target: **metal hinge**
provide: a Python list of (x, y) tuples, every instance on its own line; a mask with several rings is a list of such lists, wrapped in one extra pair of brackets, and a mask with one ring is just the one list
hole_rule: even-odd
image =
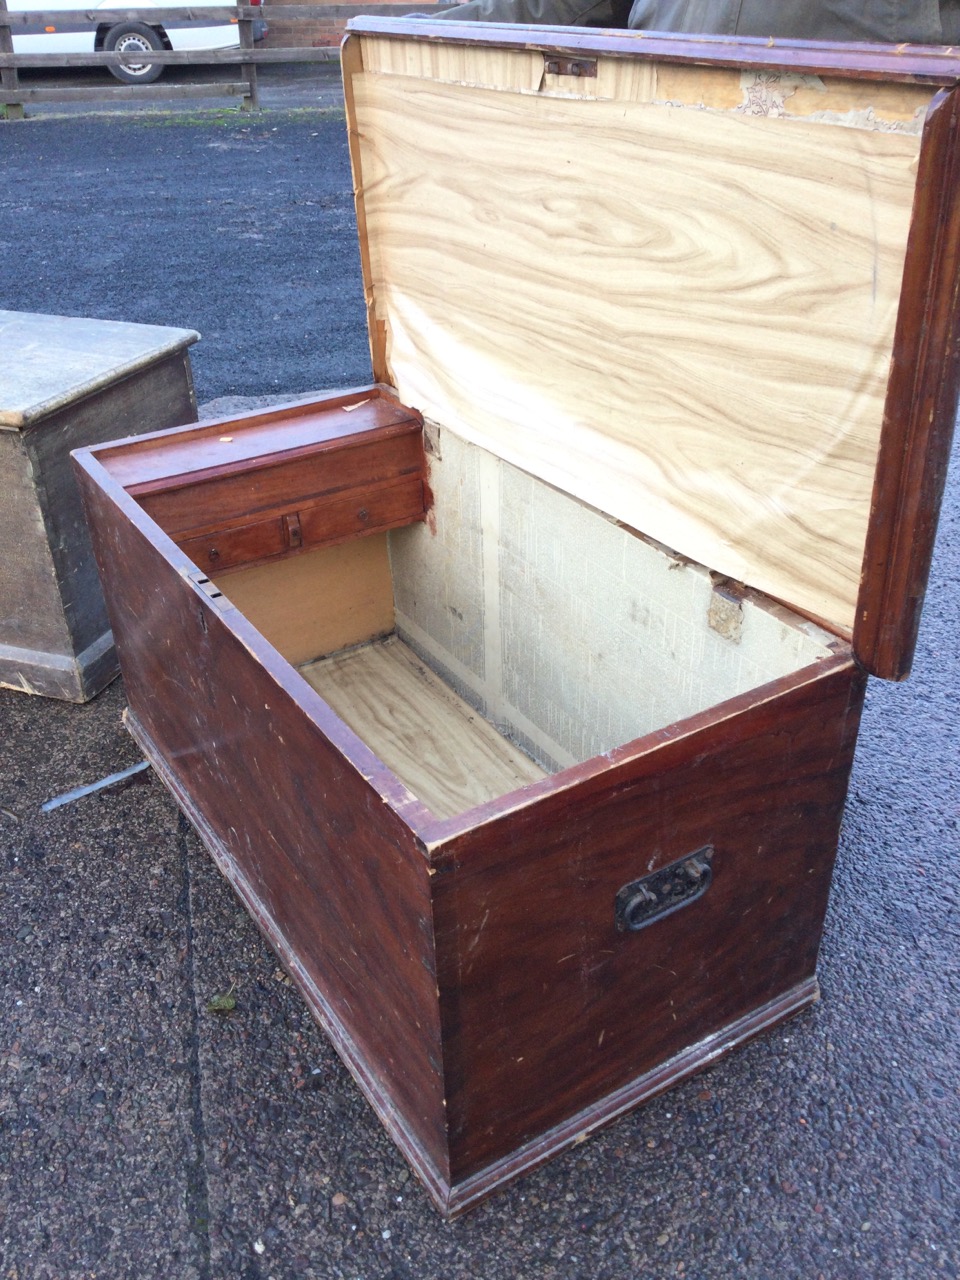
[(597, 60), (593, 59), (562, 57), (550, 57), (545, 60), (544, 70), (546, 74), (585, 78), (589, 77), (596, 78), (598, 74), (598, 65)]

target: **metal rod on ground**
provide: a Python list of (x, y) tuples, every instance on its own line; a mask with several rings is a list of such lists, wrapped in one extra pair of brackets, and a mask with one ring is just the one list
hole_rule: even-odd
[(49, 812), (64, 805), (124, 781), (150, 768), (149, 762), (143, 761), (122, 771), (107, 776), (96, 782), (82, 786), (56, 796), (45, 802), (41, 806), (41, 812)]

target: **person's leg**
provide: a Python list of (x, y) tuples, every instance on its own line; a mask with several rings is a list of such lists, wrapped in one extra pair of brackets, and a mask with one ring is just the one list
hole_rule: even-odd
[(737, 30), (738, 34), (748, 36), (849, 41), (939, 43), (942, 38), (939, 0), (816, 0), (779, 0), (778, 4), (765, 0), (743, 0)]
[(468, 0), (468, 2), (434, 15), (426, 15), (446, 20), (569, 26), (618, 26), (616, 18), (615, 0)]
[(942, 39), (945, 44), (960, 44), (960, 0), (941, 0), (940, 8), (941, 14)]

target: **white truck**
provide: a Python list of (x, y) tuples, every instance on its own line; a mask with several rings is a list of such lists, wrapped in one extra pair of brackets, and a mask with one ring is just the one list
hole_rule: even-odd
[[(13, 51), (18, 54), (81, 53), (115, 49), (131, 53), (143, 53), (143, 60), (109, 66), (111, 73), (124, 83), (141, 84), (153, 82), (163, 73), (163, 65), (149, 60), (151, 52), (163, 50), (181, 51), (216, 50), (239, 46), (239, 32), (236, 20), (206, 24), (195, 21), (148, 21), (96, 22), (96, 9), (116, 10), (117, 6), (108, 0), (101, 0), (88, 11), (89, 19), (67, 18), (60, 24), (55, 21), (56, 12), (80, 9), (79, 0), (8, 0), (7, 7), (10, 12), (42, 11), (46, 21), (12, 27)], [(165, 10), (222, 6), (225, 0), (137, 0), (135, 8)], [(254, 39), (262, 39), (266, 32), (266, 24), (259, 21), (254, 23)], [(261, 0), (249, 0), (254, 5)]]

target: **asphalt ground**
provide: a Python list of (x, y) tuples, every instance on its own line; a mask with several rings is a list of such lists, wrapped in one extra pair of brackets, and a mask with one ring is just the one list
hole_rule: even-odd
[[(960, 499), (954, 458), (913, 678), (902, 686), (871, 682), (821, 957), (822, 1003), (520, 1181), (451, 1226), (438, 1218), (260, 937), (169, 798), (151, 775), (42, 815), (43, 800), (136, 762), (138, 752), (121, 727), (122, 684), (81, 708), (0, 690), (0, 1280), (429, 1280), (743, 1278), (751, 1280), (919, 1280), (960, 1274), (960, 1021), (958, 826), (960, 815)], [(265, 113), (255, 119), (191, 108), (189, 114), (41, 117), (0, 127), (0, 307), (196, 327), (204, 335), (192, 358), (200, 400), (289, 394), (364, 380), (368, 367), (343, 121), (336, 108)], [(232, 990), (233, 1011), (212, 1012), (209, 1001)]]
[(0, 122), (0, 297), (10, 309), (164, 324), (197, 329), (204, 340), (191, 351), (198, 401), (225, 395), (295, 394), (326, 386), (358, 383), (370, 378), (354, 213), (338, 68), (324, 67), (316, 77), (296, 77), (277, 95), (299, 104), (252, 115), (215, 101), (177, 113), (152, 107), (88, 114), (46, 112), (19, 122)]

